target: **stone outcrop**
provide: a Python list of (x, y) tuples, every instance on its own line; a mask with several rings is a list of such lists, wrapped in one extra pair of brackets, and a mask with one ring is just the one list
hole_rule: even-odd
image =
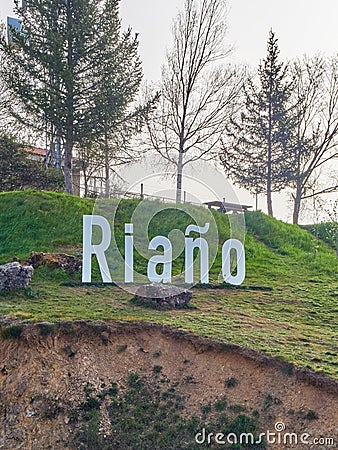
[(187, 305), (191, 299), (193, 293), (189, 290), (180, 288), (176, 286), (157, 283), (151, 283), (153, 284), (144, 285), (139, 288), (136, 292), (136, 298), (141, 300), (155, 304), (157, 306), (162, 307), (179, 308)]
[(32, 252), (28, 261), (34, 268), (41, 266), (46, 266), (52, 269), (62, 269), (71, 274), (72, 274), (81, 269), (82, 265), (82, 261), (78, 258), (74, 256), (62, 253), (52, 254), (54, 253)]
[(0, 290), (8, 290), (26, 288), (30, 281), (34, 270), (32, 266), (22, 266), (19, 262), (15, 261), (0, 266)]

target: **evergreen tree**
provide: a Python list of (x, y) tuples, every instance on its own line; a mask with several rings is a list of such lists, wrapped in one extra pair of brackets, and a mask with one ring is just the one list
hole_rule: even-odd
[[(1, 42), (1, 77), (20, 103), (25, 113), (20, 115), (20, 120), (41, 131), (48, 129), (51, 143), (55, 138), (62, 141), (64, 149), (64, 170), (66, 191), (72, 194), (72, 180), (71, 173), (73, 150), (75, 146), (98, 138), (98, 134), (102, 132), (102, 117), (106, 117), (108, 126), (121, 124), (126, 113), (127, 106), (133, 99), (143, 77), (137, 53), (137, 40), (131, 36), (130, 29), (122, 35), (118, 15), (119, 0), (106, 0), (102, 3), (95, 0), (27, 0), (25, 8), (17, 8), (17, 12), (22, 21), (22, 32), (12, 31), (12, 42), (6, 43), (4, 36)], [(104, 97), (110, 102), (101, 102)]]
[(247, 81), (244, 91), (244, 107), (239, 121), (231, 120), (228, 130), (229, 141), (223, 141), (223, 151), (221, 155), (221, 160), (226, 170), (236, 183), (256, 194), (262, 193), (266, 194), (268, 213), (273, 216), (272, 193), (277, 192), (285, 187), (290, 177), (290, 161), (288, 157), (291, 141), (293, 122), (293, 109), (290, 105), (290, 101), (293, 85), (288, 76), (288, 67), (278, 60), (279, 53), (278, 40), (271, 29), (267, 45), (267, 56), (260, 65), (258, 70), (259, 80), (258, 88), (251, 79)]

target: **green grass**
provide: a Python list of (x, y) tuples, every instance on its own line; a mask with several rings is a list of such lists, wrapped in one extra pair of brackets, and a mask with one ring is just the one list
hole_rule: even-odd
[(13, 257), (26, 258), (31, 251), (52, 251), (59, 248), (78, 245), (82, 240), (82, 230), (81, 223), (83, 214), (91, 214), (94, 201), (86, 200), (59, 193), (27, 190), (7, 193), (0, 193), (0, 261), (4, 262)]
[[(247, 274), (243, 287), (236, 289), (224, 286), (220, 289), (195, 289), (190, 309), (160, 311), (143, 307), (132, 301), (133, 295), (113, 286), (83, 285), (74, 283), (75, 287), (61, 285), (68, 281), (80, 282), (80, 274), (72, 277), (62, 271), (40, 268), (35, 271), (30, 288), (22, 292), (0, 293), (0, 313), (3, 317), (31, 321), (52, 321), (80, 319), (112, 319), (128, 321), (140, 320), (160, 323), (226, 342), (253, 348), (284, 359), (295, 364), (338, 377), (337, 349), (338, 275), (338, 265), (334, 250), (300, 227), (283, 223), (258, 212), (246, 213), (247, 234), (245, 242), (247, 266)], [(27, 191), (0, 194), (0, 258), (3, 263), (13, 257), (27, 258), (31, 251), (80, 251), (82, 238), (82, 215), (92, 213), (93, 201), (60, 194)], [(203, 221), (205, 210), (187, 205), (185, 210), (179, 214), (176, 221), (172, 209), (157, 215), (150, 225), (150, 233), (166, 235), (173, 227), (184, 231), (192, 212)], [(134, 200), (121, 202), (116, 217), (116, 239), (121, 247), (123, 238), (122, 225), (129, 220), (139, 201)], [(214, 212), (215, 219), (221, 231), (220, 244), (229, 236), (229, 224), (227, 216)], [(211, 271), (211, 281), (216, 282), (222, 264), (218, 258)], [(146, 268), (144, 259), (136, 256), (136, 263), (142, 271)], [(179, 270), (183, 259), (178, 258), (174, 265)], [(148, 212), (152, 211), (154, 203), (149, 201)], [(11, 337), (11, 333), (2, 331), (2, 336)]]
[(308, 225), (303, 226), (303, 228), (309, 231), (317, 238), (323, 241), (329, 245), (332, 249), (337, 249), (338, 245), (338, 222), (323, 222), (323, 223)]

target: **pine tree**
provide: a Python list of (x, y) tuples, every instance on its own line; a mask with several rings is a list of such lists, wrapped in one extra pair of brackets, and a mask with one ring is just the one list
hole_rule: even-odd
[(259, 82), (258, 88), (251, 79), (247, 81), (244, 91), (244, 107), (239, 121), (232, 120), (228, 128), (228, 141), (223, 143), (223, 151), (221, 155), (221, 160), (226, 170), (236, 183), (256, 194), (262, 193), (266, 194), (268, 213), (273, 216), (272, 193), (277, 192), (284, 188), (288, 182), (290, 175), (290, 167), (288, 155), (290, 149), (293, 123), (293, 110), (290, 101), (293, 85), (288, 76), (288, 67), (278, 60), (279, 55), (278, 40), (271, 29), (267, 45), (267, 56), (260, 65), (258, 70)]
[[(137, 53), (137, 43), (129, 30), (125, 34), (121, 33), (118, 12), (119, 0), (108, 0), (101, 2), (94, 0), (27, 0), (25, 8), (18, 8), (17, 12), (22, 21), (22, 32), (13, 32), (13, 42), (7, 44), (4, 37), (1, 42), (1, 77), (20, 103), (23, 114), (15, 113), (21, 121), (43, 133), (47, 127), (51, 142), (55, 137), (62, 140), (64, 149), (64, 164), (65, 188), (68, 193), (72, 193), (72, 183), (71, 170), (74, 147), (98, 138), (98, 134), (102, 132), (101, 124), (102, 116), (106, 117), (108, 125), (122, 123), (121, 117), (125, 114), (126, 105), (132, 101), (142, 79), (142, 74)], [(112, 100), (109, 104), (100, 102), (104, 94)]]

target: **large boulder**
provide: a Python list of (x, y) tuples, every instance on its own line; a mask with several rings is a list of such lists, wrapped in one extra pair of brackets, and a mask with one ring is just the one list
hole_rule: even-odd
[(0, 290), (10, 290), (15, 289), (26, 288), (30, 281), (33, 274), (34, 270), (32, 266), (22, 266), (19, 262), (15, 261), (0, 266)]
[(144, 285), (138, 288), (136, 292), (136, 298), (143, 301), (149, 302), (157, 306), (162, 307), (178, 308), (183, 307), (187, 305), (191, 299), (192, 295), (192, 291), (175, 286), (157, 283), (151, 283), (153, 284)]

